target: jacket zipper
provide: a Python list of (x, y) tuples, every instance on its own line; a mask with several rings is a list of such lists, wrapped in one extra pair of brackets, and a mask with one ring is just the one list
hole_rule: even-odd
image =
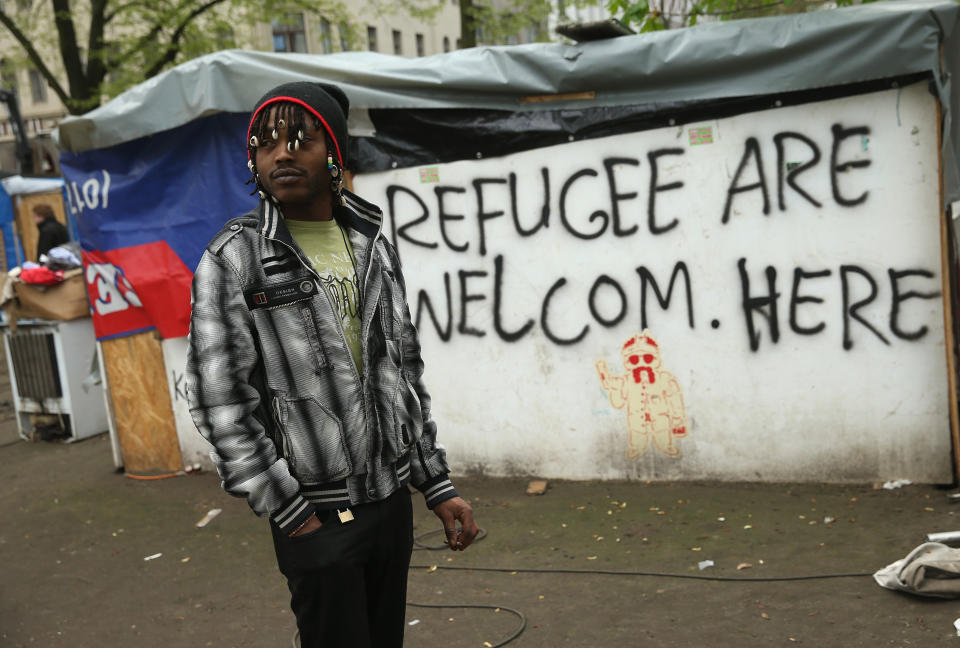
[(285, 423), (281, 408), (279, 396), (274, 396), (273, 401), (274, 415), (278, 425), (284, 457), (289, 464), (290, 461), (291, 451), (285, 427)]

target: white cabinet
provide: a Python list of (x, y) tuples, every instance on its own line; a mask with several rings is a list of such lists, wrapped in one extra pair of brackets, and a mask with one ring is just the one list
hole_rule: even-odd
[(8, 325), (3, 324), (3, 336), (18, 426), (21, 437), (28, 439), (33, 437), (37, 415), (51, 416), (67, 434), (70, 440), (79, 440), (108, 430), (107, 416), (102, 381), (86, 380), (94, 370), (99, 374), (96, 352), (96, 345), (91, 318), (82, 318), (69, 321), (55, 321), (35, 320), (19, 323), (15, 332), (10, 331)]

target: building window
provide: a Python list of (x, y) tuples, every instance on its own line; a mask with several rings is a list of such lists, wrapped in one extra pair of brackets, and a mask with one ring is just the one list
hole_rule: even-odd
[(333, 51), (332, 42), (332, 34), (331, 23), (326, 18), (321, 18), (320, 26), (321, 38), (321, 45), (323, 53), (329, 54)]
[(275, 52), (307, 52), (303, 13), (290, 13), (279, 19), (273, 21), (273, 43)]
[(32, 67), (29, 71), (29, 78), (31, 87), (32, 99), (33, 103), (45, 103), (47, 100), (47, 87), (46, 80), (38, 70)]
[(417, 56), (421, 57), (425, 55), (424, 48), (424, 35), (420, 33), (415, 34), (416, 44), (416, 50)]
[(377, 31), (376, 27), (368, 26), (367, 29), (368, 51), (378, 51), (377, 36)]
[(338, 26), (338, 32), (339, 34), (341, 51), (347, 52), (351, 50), (349, 34), (349, 30), (346, 23), (341, 22)]
[(443, 51), (446, 53), (450, 52), (450, 41), (449, 37), (445, 36), (443, 38)]
[(402, 55), (402, 33), (398, 30), (392, 30), (393, 52), (396, 55)]
[(456, 49), (458, 49), (458, 50), (462, 48), (462, 43), (461, 38), (457, 38), (456, 41)]

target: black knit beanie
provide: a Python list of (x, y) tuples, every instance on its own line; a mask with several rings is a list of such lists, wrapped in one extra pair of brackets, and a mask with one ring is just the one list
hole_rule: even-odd
[(337, 156), (340, 168), (345, 168), (348, 139), (347, 130), (347, 117), (349, 109), (349, 99), (339, 87), (331, 84), (315, 82), (291, 82), (273, 88), (259, 99), (253, 111), (246, 139), (250, 140), (253, 123), (257, 116), (264, 108), (276, 103), (289, 102), (300, 105), (319, 120), (332, 141), (334, 150), (329, 151)]

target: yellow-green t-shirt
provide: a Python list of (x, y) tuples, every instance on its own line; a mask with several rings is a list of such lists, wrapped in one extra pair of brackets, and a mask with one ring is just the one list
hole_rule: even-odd
[(358, 288), (353, 251), (346, 234), (335, 220), (319, 221), (285, 220), (291, 234), (321, 278), (321, 284), (340, 318), (345, 337), (358, 371), (362, 373), (362, 338)]

